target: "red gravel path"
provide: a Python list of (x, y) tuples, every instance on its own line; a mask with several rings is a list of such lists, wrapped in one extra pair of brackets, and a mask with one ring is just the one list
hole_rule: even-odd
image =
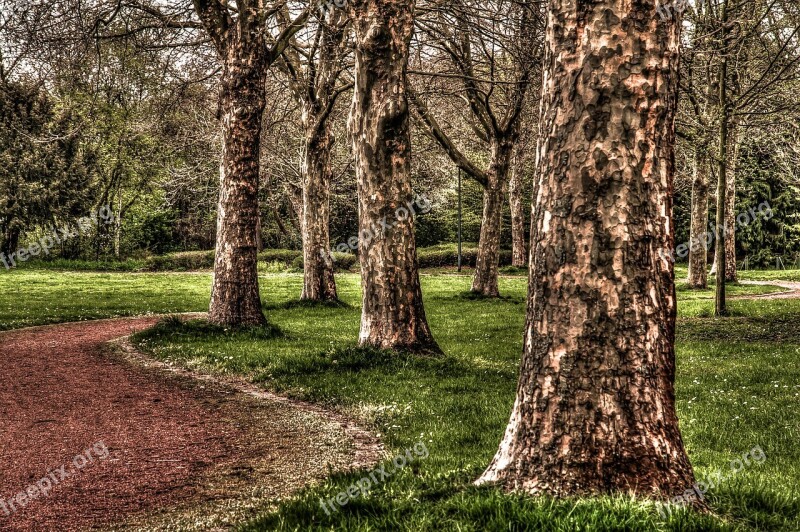
[[(130, 513), (165, 504), (192, 493), (192, 479), (199, 470), (230, 453), (229, 444), (240, 436), (240, 431), (219, 419), (191, 390), (183, 390), (97, 355), (98, 348), (105, 342), (155, 324), (156, 318), (146, 318), (77, 323), (0, 333), (0, 431), (0, 500), (0, 529), (21, 530), (76, 529), (116, 520)], [(58, 480), (46, 496), (38, 496), (22, 508), (15, 495), (49, 475), (50, 471), (56, 472), (49, 478)], [(95, 446), (89, 454), (94, 461), (77, 470), (74, 457)], [(61, 465), (70, 476), (62, 480)]]

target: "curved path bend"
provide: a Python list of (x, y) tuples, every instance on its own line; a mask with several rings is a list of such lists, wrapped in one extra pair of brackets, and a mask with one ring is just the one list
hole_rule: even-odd
[(156, 324), (158, 317), (79, 322), (0, 332), (0, 530), (80, 530), (121, 526), (127, 529), (219, 529), (248, 518), (270, 506), (275, 500), (328, 475), (330, 471), (367, 466), (381, 457), (377, 440), (342, 417), (314, 406), (277, 397), (241, 383), (224, 383), (168, 370), (128, 349), (110, 348), (108, 342)]
[(740, 281), (740, 284), (751, 285), (757, 285), (778, 286), (785, 289), (785, 291), (773, 293), (750, 295), (735, 296), (731, 299), (796, 299), (800, 298), (800, 282), (775, 280), (773, 281)]

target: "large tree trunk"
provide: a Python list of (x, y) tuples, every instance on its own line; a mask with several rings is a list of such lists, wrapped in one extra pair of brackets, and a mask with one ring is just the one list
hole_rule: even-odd
[(220, 108), (223, 130), (223, 153), (220, 174), (220, 192), (217, 217), (217, 235), (213, 285), (209, 313), (209, 322), (232, 326), (266, 324), (261, 306), (257, 267), (257, 247), (259, 160), (260, 135), (265, 93), (262, 71), (250, 61), (234, 59), (225, 62), (220, 95)]
[(329, 212), (330, 183), (332, 178), (330, 161), (332, 141), (330, 125), (327, 120), (317, 128), (317, 118), (311, 110), (305, 110), (303, 120), (306, 130), (304, 152), (303, 175), (303, 215), (302, 226), (304, 269), (304, 281), (301, 299), (317, 301), (338, 300), (334, 275), (334, 266), (330, 255)]
[(486, 175), (488, 184), (484, 187), (483, 208), (483, 213), (476, 262), (476, 266), (472, 286), (472, 292), (490, 297), (499, 297), (498, 275), (500, 252), (500, 243), (502, 214), (512, 151), (513, 143), (506, 139), (492, 140), (490, 165)]
[(355, 88), (349, 123), (357, 176), (359, 204), (359, 249), (362, 278), (362, 310), (360, 344), (380, 348), (439, 351), (426, 320), (417, 265), (413, 217), (409, 212), (414, 200), (410, 179), (410, 160), (411, 150), (408, 101), (405, 90), (409, 45), (414, 25), (413, 0), (359, 0), (348, 3), (355, 30)]
[(564, 496), (627, 491), (662, 498), (683, 493), (694, 482), (692, 469), (682, 443), (674, 402), (674, 356), (675, 292), (673, 266), (662, 250), (673, 248), (672, 201), (674, 165), (674, 114), (677, 102), (679, 27), (676, 21), (662, 21), (656, 12), (657, 0), (623, 3), (612, 0), (583, 1), (551, 0), (549, 4), (537, 187), (533, 226), (529, 299), (521, 374), (512, 416), (498, 452), (479, 482), (498, 482), (510, 489)]
[(691, 288), (698, 289), (707, 289), (707, 277), (708, 249), (706, 236), (708, 232), (709, 168), (709, 162), (707, 156), (701, 147), (695, 151), (695, 159), (694, 178), (692, 187), (690, 241), (688, 283)]
[(512, 244), (512, 265), (516, 267), (523, 267), (527, 261), (527, 248), (525, 238), (525, 210), (523, 204), (524, 192), (522, 178), (523, 170), (521, 166), (521, 157), (517, 157), (515, 162), (512, 167), (508, 193), (511, 216)]

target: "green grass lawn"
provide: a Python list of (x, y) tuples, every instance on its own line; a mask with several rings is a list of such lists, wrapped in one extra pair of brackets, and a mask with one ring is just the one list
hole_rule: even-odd
[(761, 280), (765, 281), (778, 280), (793, 281), (797, 282), (800, 281), (800, 270), (749, 270), (745, 271), (739, 271), (738, 274), (739, 278), (745, 280)]
[[(422, 281), (427, 312), (434, 334), (447, 355), (435, 358), (355, 350), (359, 319), (359, 276), (338, 275), (339, 291), (346, 307), (316, 307), (294, 304), (302, 286), (300, 274), (272, 274), (261, 277), (268, 319), (283, 333), (271, 337), (245, 332), (222, 331), (196, 322), (183, 325), (168, 323), (138, 337), (141, 346), (158, 357), (202, 371), (244, 374), (268, 389), (341, 408), (381, 434), (392, 458), (422, 442), (430, 453), (329, 516), (319, 502), (334, 497), (367, 473), (339, 475), (281, 504), (276, 512), (266, 513), (245, 527), (254, 530), (332, 530), (800, 530), (800, 429), (800, 364), (800, 300), (730, 301), (733, 317), (721, 321), (708, 317), (713, 309), (712, 290), (694, 292), (679, 288), (677, 402), (685, 442), (700, 479), (730, 476), (706, 495), (715, 514), (701, 515), (679, 510), (664, 520), (652, 503), (620, 497), (566, 501), (520, 497), (470, 485), (492, 458), (510, 413), (516, 385), (525, 310), (525, 277), (503, 277), (500, 300), (472, 299), (463, 295), (470, 285), (469, 276), (425, 274)], [(205, 310), (210, 286), (209, 274), (91, 274), (25, 270), (0, 274), (0, 328), (109, 316)], [(732, 476), (729, 464), (758, 445), (767, 458)], [(763, 287), (733, 286), (730, 293), (762, 293)]]

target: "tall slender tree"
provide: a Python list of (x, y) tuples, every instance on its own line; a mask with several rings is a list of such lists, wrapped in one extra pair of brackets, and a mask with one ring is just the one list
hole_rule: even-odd
[(723, 51), (717, 77), (717, 86), (719, 93), (718, 143), (717, 162), (717, 179), (716, 220), (715, 235), (716, 239), (715, 258), (717, 272), (723, 271), (722, 275), (717, 275), (715, 290), (715, 315), (719, 317), (727, 314), (726, 299), (726, 280), (725, 276), (727, 259), (726, 248), (728, 237), (725, 227), (726, 221), (726, 212), (728, 208), (728, 181), (727, 168), (728, 139), (730, 112), (728, 97), (728, 50), (730, 31), (728, 24), (728, 0), (722, 0), (720, 17), (721, 25), (720, 40)]
[[(332, 176), (331, 155), (334, 140), (331, 117), (340, 95), (352, 88), (352, 82), (345, 80), (346, 60), (348, 54), (347, 27), (348, 18), (342, 9), (337, 9), (333, 3), (330, 8), (322, 12), (310, 35), (301, 43), (296, 36), (284, 52), (281, 66), (289, 80), (291, 91), (301, 108), (301, 123), (303, 130), (303, 156), (301, 165), (302, 193), (301, 229), (303, 244), (304, 280), (301, 299), (321, 301), (338, 299), (334, 274), (334, 266), (330, 252), (329, 220), (330, 206), (330, 189)], [(281, 22), (286, 26), (290, 23), (288, 9), (283, 9)]]
[(424, 310), (417, 263), (412, 209), (415, 201), (410, 179), (411, 143), (406, 89), (409, 46), (414, 27), (414, 0), (354, 0), (347, 5), (355, 30), (355, 88), (349, 121), (358, 187), (359, 209), (359, 250), (362, 279), (362, 309), (360, 344), (382, 348), (428, 351), (439, 351), (430, 330)]
[(512, 244), (512, 266), (519, 267), (523, 267), (527, 262), (527, 246), (525, 240), (525, 209), (523, 205), (523, 183), (525, 183), (522, 175), (525, 171), (524, 164), (518, 150), (516, 150), (515, 156), (512, 157), (511, 170), (508, 191), (511, 216)]
[(538, 2), (527, 1), (474, 4), (468, 1), (458, 1), (449, 6), (435, 10), (420, 24), (435, 55), (443, 57), (446, 67), (417, 73), (433, 78), (456, 79), (468, 109), (471, 128), (485, 150), (488, 163), (484, 168), (472, 161), (440, 124), (420, 95), (412, 94), (412, 100), (423, 127), (439, 144), (455, 164), (484, 188), (483, 210), (475, 271), (471, 290), (483, 296), (499, 297), (498, 277), (502, 213), (512, 168), (513, 151), (520, 135), (523, 112), (532, 103), (527, 96), (531, 81), (540, 69), (541, 38), (542, 20)]
[(498, 482), (511, 489), (562, 496), (626, 491), (663, 498), (683, 492), (693, 484), (693, 472), (682, 443), (674, 402), (674, 355), (675, 291), (673, 266), (662, 251), (673, 246), (672, 195), (674, 164), (674, 115), (677, 104), (679, 21), (659, 18), (657, 0), (628, 3), (613, 0), (550, 0), (548, 10), (541, 128), (532, 229), (529, 300), (520, 380), (511, 419), (497, 454), (478, 483)]
[(709, 184), (709, 159), (704, 146), (696, 146), (693, 163), (693, 176), (691, 198), (689, 262), (688, 273), (688, 283), (691, 288), (700, 289), (707, 288), (708, 270), (707, 272), (708, 252), (706, 235), (708, 231), (708, 206)]

